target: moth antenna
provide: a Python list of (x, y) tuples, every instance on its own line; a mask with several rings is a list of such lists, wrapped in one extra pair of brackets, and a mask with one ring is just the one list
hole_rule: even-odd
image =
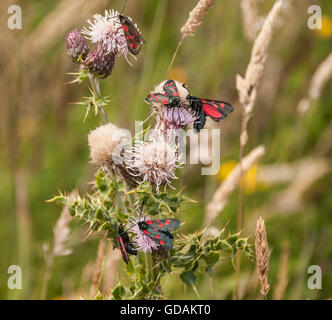
[(127, 1), (128, 0), (124, 0), (124, 5), (122, 10), (120, 14), (121, 15), (122, 15), (126, 7)]
[[(145, 200), (143, 200), (141, 207), (141, 209), (138, 217), (138, 221), (140, 221), (144, 206)], [(129, 227), (130, 228), (125, 231), (127, 232), (133, 228), (136, 224), (135, 222), (134, 224)]]
[(145, 198), (142, 202), (141, 209), (139, 215), (139, 221), (142, 215), (143, 210), (145, 202)]

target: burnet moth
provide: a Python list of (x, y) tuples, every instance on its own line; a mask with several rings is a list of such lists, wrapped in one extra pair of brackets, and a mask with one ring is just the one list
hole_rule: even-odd
[(126, 264), (130, 263), (129, 262), (129, 258), (128, 254), (135, 255), (137, 255), (137, 250), (130, 241), (129, 237), (126, 231), (125, 232), (122, 225), (120, 225), (118, 229), (118, 232), (117, 237), (121, 253), (122, 257)]
[[(206, 121), (206, 116), (208, 116), (214, 120), (218, 122), (226, 117), (230, 113), (234, 110), (232, 106), (228, 103), (224, 101), (214, 100), (195, 97), (189, 94), (186, 98), (187, 102), (189, 103), (189, 107), (194, 114), (197, 118), (194, 124), (194, 129), (198, 132), (203, 129)], [(180, 99), (180, 95), (174, 80), (167, 80), (163, 86), (164, 94), (158, 93), (151, 93), (145, 98), (146, 102), (151, 103), (160, 103), (167, 107), (184, 107)]]
[(146, 43), (140, 32), (130, 19), (122, 14), (125, 8), (127, 0), (125, 0), (124, 7), (122, 11), (118, 16), (124, 33), (128, 48), (128, 49), (133, 55), (137, 55), (140, 51), (142, 43)]

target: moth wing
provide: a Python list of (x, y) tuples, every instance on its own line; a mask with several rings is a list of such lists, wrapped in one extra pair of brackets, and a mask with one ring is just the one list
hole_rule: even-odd
[(173, 249), (173, 245), (171, 239), (167, 235), (163, 233), (159, 230), (155, 228), (154, 229), (150, 228), (148, 229), (149, 233), (148, 236), (159, 245), (162, 247), (166, 248), (167, 250), (171, 250)]
[(163, 231), (170, 231), (174, 230), (179, 226), (180, 222), (179, 220), (172, 218), (168, 218), (170, 219), (163, 219), (151, 220), (147, 220), (146, 223), (148, 224), (149, 228), (162, 230)]
[(170, 101), (169, 96), (158, 93), (150, 93), (145, 99), (146, 102), (149, 103), (153, 102), (158, 103), (160, 103), (166, 105), (170, 103)]
[(228, 103), (223, 101), (214, 100), (206, 99), (199, 98), (202, 104), (202, 108), (205, 114), (210, 117), (215, 121), (220, 121), (220, 120), (225, 118), (230, 113), (234, 110), (232, 106)]
[(126, 264), (130, 263), (129, 262), (129, 258), (126, 250), (125, 244), (121, 236), (119, 235), (117, 236), (120, 249), (122, 257)]
[(163, 88), (165, 92), (166, 93), (171, 96), (175, 97), (179, 97), (180, 95), (175, 82), (174, 80), (167, 80), (164, 85)]
[(140, 52), (141, 47), (141, 43), (145, 43), (145, 41), (140, 33), (133, 23), (132, 23), (130, 19), (126, 17), (122, 17), (120, 20), (122, 25), (123, 30), (127, 43), (129, 51), (133, 54), (136, 55)]

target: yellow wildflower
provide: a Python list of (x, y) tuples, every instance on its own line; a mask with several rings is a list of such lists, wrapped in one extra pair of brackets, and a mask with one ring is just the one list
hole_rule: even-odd
[(322, 28), (320, 29), (315, 29), (316, 32), (322, 37), (331, 37), (332, 35), (332, 20), (329, 16), (325, 15), (323, 15), (322, 20)]
[[(258, 190), (262, 186), (258, 183), (257, 176), (257, 171), (258, 167), (256, 163), (244, 176), (243, 178), (243, 182), (244, 190), (248, 193), (252, 193)], [(237, 164), (237, 162), (230, 160), (231, 161), (226, 161), (223, 163), (219, 172), (217, 175), (217, 179), (221, 181), (225, 180), (229, 173), (234, 169)]]

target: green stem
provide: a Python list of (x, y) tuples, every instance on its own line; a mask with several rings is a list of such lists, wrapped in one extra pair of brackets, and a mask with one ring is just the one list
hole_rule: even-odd
[[(100, 84), (99, 79), (95, 78), (93, 74), (89, 73), (88, 72), (89, 79), (91, 84), (94, 97), (99, 99), (103, 99), (100, 88)], [(104, 108), (100, 106), (98, 106), (98, 110), (100, 110), (103, 120), (105, 124), (109, 123), (109, 120), (106, 112)]]

